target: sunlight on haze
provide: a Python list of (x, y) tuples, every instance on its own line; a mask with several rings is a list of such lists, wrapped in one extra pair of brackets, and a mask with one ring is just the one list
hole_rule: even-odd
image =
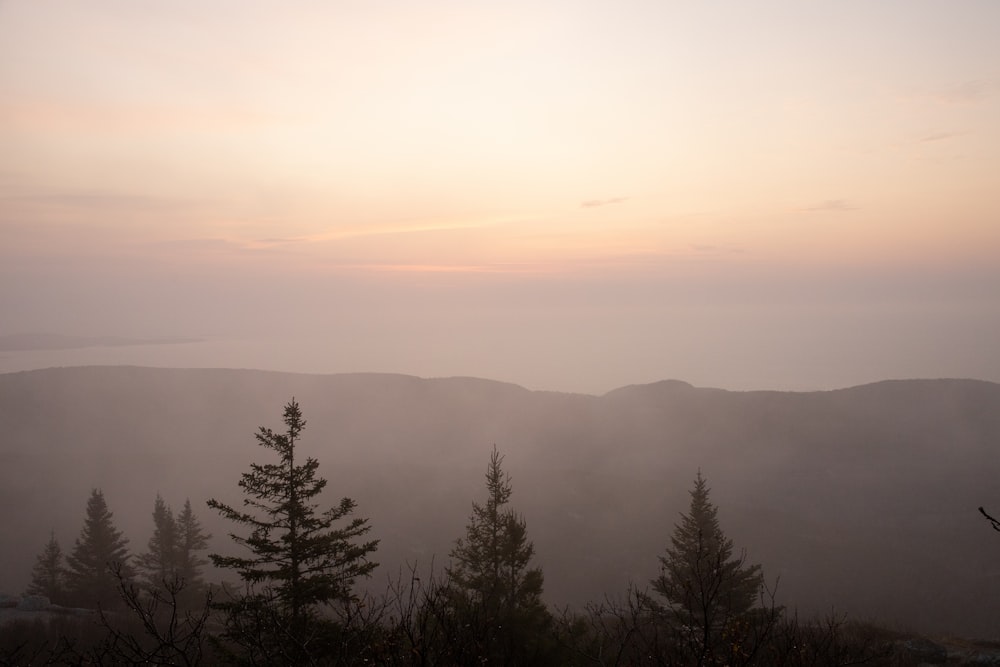
[[(985, 1), (856, 3), (480, 2), (47, 2), (7, 1), (0, 6), (0, 302), (6, 314), (0, 334), (46, 331), (84, 335), (271, 336), (252, 314), (275, 306), (291, 330), (318, 337), (340, 317), (367, 319), (377, 332), (330, 334), (348, 348), (335, 358), (316, 348), (289, 370), (391, 370), (428, 375), (484, 374), (545, 388), (599, 390), (666, 377), (737, 387), (823, 387), (895, 375), (964, 375), (1000, 381), (1000, 360), (992, 347), (1000, 311), (1000, 209), (995, 180), (1000, 170), (1000, 5)], [(131, 358), (127, 362), (226, 365), (228, 359), (192, 353), (187, 359)], [(885, 339), (908, 337), (931, 326), (945, 328), (903, 354)], [(260, 355), (232, 362), (263, 366), (276, 357), (262, 341)], [(7, 356), (2, 370), (44, 363)], [(798, 348), (815, 369), (781, 356)], [(740, 347), (742, 362), (720, 350)]]

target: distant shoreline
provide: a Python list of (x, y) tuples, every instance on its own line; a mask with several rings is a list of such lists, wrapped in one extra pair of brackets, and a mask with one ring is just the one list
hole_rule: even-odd
[(0, 351), (10, 352), (75, 349), (94, 347), (118, 347), (133, 346), (186, 344), (204, 342), (204, 339), (179, 337), (137, 338), (110, 336), (74, 336), (55, 334), (16, 334), (0, 335)]

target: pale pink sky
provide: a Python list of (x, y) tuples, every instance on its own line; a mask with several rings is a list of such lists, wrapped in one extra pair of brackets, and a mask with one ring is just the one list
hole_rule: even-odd
[(1000, 4), (993, 2), (445, 2), (91, 2), (6, 0), (0, 8), (0, 336), (36, 332), (83, 336), (198, 337), (205, 343), (45, 352), (0, 351), (0, 371), (78, 363), (261, 367), (313, 372), (376, 371), (493, 377), (537, 388), (595, 392), (669, 377), (730, 388), (828, 388), (889, 377), (964, 376), (1000, 381), (1000, 39)]

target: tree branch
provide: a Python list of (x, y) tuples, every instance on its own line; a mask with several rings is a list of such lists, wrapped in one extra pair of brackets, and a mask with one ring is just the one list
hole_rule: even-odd
[(1000, 532), (1000, 521), (992, 516), (986, 512), (981, 505), (978, 510), (990, 523), (993, 529)]

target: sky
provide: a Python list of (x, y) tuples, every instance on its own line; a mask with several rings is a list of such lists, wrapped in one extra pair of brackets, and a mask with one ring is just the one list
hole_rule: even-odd
[[(964, 376), (1000, 382), (1000, 3), (993, 1), (759, 2), (398, 0), (267, 2), (0, 0), (0, 344), (0, 373), (50, 366), (103, 363), (196, 367), (243, 367), (321, 373), (366, 371), (493, 378), (539, 389), (593, 393), (669, 378), (729, 389), (827, 390), (889, 378)], [(62, 350), (32, 350), (8, 341), (41, 334), (77, 337)], [(85, 345), (108, 337), (148, 340), (144, 345)]]

